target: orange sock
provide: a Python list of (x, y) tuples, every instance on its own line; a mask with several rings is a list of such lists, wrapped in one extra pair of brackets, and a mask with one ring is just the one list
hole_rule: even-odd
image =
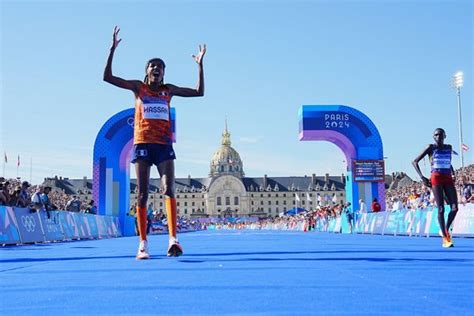
[(165, 204), (167, 215), (167, 220), (168, 224), (169, 236), (176, 237), (177, 216), (177, 213), (176, 198), (165, 198)]
[(146, 232), (147, 228), (147, 208), (145, 207), (137, 207), (137, 213), (138, 227), (140, 238), (140, 240), (147, 240), (147, 236)]

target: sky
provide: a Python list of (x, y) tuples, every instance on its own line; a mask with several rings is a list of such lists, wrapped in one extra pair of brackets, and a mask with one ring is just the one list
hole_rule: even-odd
[[(382, 137), (387, 174), (401, 170), (417, 180), (411, 161), (431, 142), (434, 128), (443, 127), (447, 133), (446, 142), (459, 149), (458, 111), (456, 93), (451, 84), (453, 74), (460, 70), (465, 73), (461, 96), (464, 143), (471, 147), (464, 157), (465, 165), (473, 163), (474, 142), (473, 129), (473, 1), (197, 1), (21, 1), (1, 0), (1, 122), (0, 153), (6, 153), (8, 160), (2, 171), (7, 178), (18, 177), (40, 184), (45, 177), (91, 178), (94, 141), (102, 125), (115, 114), (134, 105), (133, 94), (104, 82), (102, 76), (111, 43), (113, 27), (118, 24), (122, 41), (116, 51), (113, 66), (114, 75), (127, 79), (143, 80), (146, 60), (160, 56), (166, 63), (165, 82), (186, 87), (196, 87), (198, 67), (190, 55), (197, 53), (199, 44), (207, 43), (207, 52), (204, 58), (205, 94), (202, 98), (173, 98), (172, 103), (177, 112), (176, 177), (208, 177), (212, 154), (219, 149), (226, 118), (233, 148), (239, 151), (247, 177), (277, 176), (339, 175), (347, 170), (344, 155), (334, 144), (327, 142), (303, 142), (298, 139), (298, 109), (303, 105), (348, 105), (364, 113), (375, 123)], [(454, 157), (453, 167), (460, 167), (460, 157)], [(159, 176), (154, 169), (151, 177)]]

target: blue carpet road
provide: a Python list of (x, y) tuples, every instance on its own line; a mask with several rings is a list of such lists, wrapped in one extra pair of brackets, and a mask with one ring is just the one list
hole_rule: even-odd
[(456, 248), (442, 249), (440, 238), (409, 237), (266, 231), (203, 231), (179, 235), (185, 254), (178, 258), (166, 258), (167, 236), (151, 236), (149, 240), (152, 260), (136, 262), (135, 257), (139, 237), (84, 241), (0, 248), (0, 315), (79, 315), (168, 314), (301, 315), (474, 315), (474, 239), (460, 238), (455, 239)]

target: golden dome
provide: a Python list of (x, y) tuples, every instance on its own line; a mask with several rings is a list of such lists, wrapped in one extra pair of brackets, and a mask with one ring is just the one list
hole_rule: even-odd
[(222, 135), (221, 146), (214, 154), (210, 164), (210, 172), (209, 176), (213, 177), (225, 174), (230, 174), (239, 177), (244, 177), (243, 164), (239, 154), (235, 149), (231, 147), (230, 133), (227, 128), (227, 122), (226, 120), (225, 129)]

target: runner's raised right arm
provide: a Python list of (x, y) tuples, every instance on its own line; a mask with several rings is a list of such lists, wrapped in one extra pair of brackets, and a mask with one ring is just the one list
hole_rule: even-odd
[(121, 40), (122, 39), (118, 39), (118, 34), (120, 30), (116, 25), (114, 28), (112, 46), (110, 50), (110, 53), (107, 60), (106, 66), (104, 70), (103, 80), (109, 83), (121, 88), (130, 90), (137, 94), (139, 89), (140, 81), (136, 80), (127, 80), (117, 77), (112, 74), (112, 64), (114, 52)]

